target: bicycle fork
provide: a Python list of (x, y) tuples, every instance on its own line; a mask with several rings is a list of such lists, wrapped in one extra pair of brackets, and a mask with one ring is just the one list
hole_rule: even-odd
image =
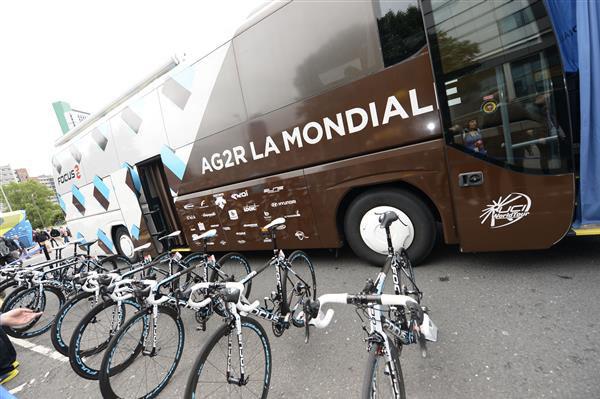
[(241, 325), (241, 319), (235, 308), (235, 304), (228, 303), (229, 312), (234, 316), (235, 328), (236, 331), (238, 344), (240, 361), (240, 377), (238, 378), (234, 377), (232, 364), (232, 352), (233, 348), (232, 339), (232, 330), (228, 335), (228, 342), (227, 365), (227, 382), (234, 385), (243, 386), (248, 383), (248, 378), (245, 374), (245, 370), (243, 348), (243, 339)]
[(142, 353), (145, 356), (153, 357), (157, 355), (159, 350), (157, 350), (157, 339), (158, 331), (157, 333), (158, 310), (158, 306), (153, 304), (152, 311), (152, 330), (153, 334), (152, 343), (152, 349), (150, 350), (146, 349), (148, 334), (146, 333), (144, 337), (143, 347), (144, 349)]

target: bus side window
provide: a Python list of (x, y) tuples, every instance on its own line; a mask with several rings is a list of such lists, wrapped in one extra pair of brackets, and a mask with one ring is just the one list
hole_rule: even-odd
[(379, 1), (373, 3), (376, 16), (381, 48), (385, 67), (388, 67), (403, 61), (417, 53), (421, 49), (426, 46), (426, 39), (421, 11), (416, 0), (399, 2)]

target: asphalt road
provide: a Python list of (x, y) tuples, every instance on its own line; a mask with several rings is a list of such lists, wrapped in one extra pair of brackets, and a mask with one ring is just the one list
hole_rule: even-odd
[[(424, 303), (430, 307), (432, 318), (439, 328), (439, 342), (429, 345), (429, 358), (421, 358), (416, 346), (405, 348), (401, 360), (408, 398), (600, 398), (600, 316), (598, 295), (600, 284), (600, 237), (567, 238), (550, 250), (503, 253), (461, 254), (456, 246), (439, 245), (426, 264), (416, 270), (417, 278), (425, 295)], [(366, 356), (359, 319), (351, 307), (337, 306), (333, 324), (325, 330), (312, 331), (310, 345), (303, 344), (303, 330), (293, 329), (280, 338), (273, 336), (270, 326), (263, 323), (269, 334), (273, 355), (273, 368), (270, 398), (359, 398)], [(100, 398), (97, 382), (80, 379), (71, 370), (69, 364), (17, 345), (21, 374), (7, 385), (8, 389), (20, 388), (18, 398)], [(356, 259), (350, 251), (343, 251), (337, 259), (328, 251), (309, 251), (316, 266), (320, 294), (328, 292), (356, 292), (362, 288), (367, 277), (374, 277), (378, 270)], [(173, 379), (160, 397), (176, 398), (181, 396), (192, 363), (208, 332), (196, 332), (191, 315), (185, 314), (186, 336), (185, 352)], [(265, 272), (252, 289), (266, 293), (274, 286), (274, 276)], [(267, 257), (268, 253), (254, 253), (248, 257), (257, 268)], [(29, 341), (52, 348), (47, 334)], [(219, 324), (216, 316), (209, 322), (211, 331)]]

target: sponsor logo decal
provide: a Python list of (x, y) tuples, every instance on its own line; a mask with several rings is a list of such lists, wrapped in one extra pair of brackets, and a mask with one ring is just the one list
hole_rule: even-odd
[(269, 212), (265, 211), (264, 212), (264, 218), (268, 221), (269, 221), (273, 218), (272, 217)]
[(186, 220), (195, 220), (196, 218), (196, 216), (192, 215), (188, 215), (187, 217), (186, 215)]
[(286, 215), (285, 216), (286, 220), (288, 218), (293, 218), (300, 217), (301, 215), (298, 209), (294, 214)]
[(194, 208), (194, 204), (189, 203), (187, 204), (186, 204), (182, 207), (187, 210), (192, 209)]
[(284, 188), (284, 186), (274, 186), (276, 187), (269, 188), (265, 188), (263, 191), (263, 193), (268, 194), (272, 194), (277, 193), (283, 190)]
[(224, 226), (223, 229), (223, 230), (228, 231), (232, 230), (230, 229), (232, 228), (228, 226)]
[(255, 203), (251, 204), (250, 204), (243, 207), (244, 212), (252, 212), (256, 211), (259, 206), (259, 205), (256, 204)]
[(246, 232), (242, 232), (244, 231), (240, 232), (236, 232), (235, 234), (238, 236), (245, 236), (246, 234)]
[(403, 95), (399, 98), (394, 95), (379, 101), (365, 101), (349, 109), (341, 109), (338, 113), (304, 123), (273, 134), (264, 136), (259, 140), (251, 141), (242, 145), (235, 145), (202, 157), (199, 166), (203, 175), (241, 166), (251, 162), (280, 156), (285, 153), (306, 151), (309, 146), (331, 141), (340, 146), (344, 146), (343, 142), (348, 137), (368, 129), (372, 132), (378, 132), (373, 128), (383, 127), (393, 121), (404, 120), (421, 115), (434, 112), (434, 104), (428, 104), (419, 99), (417, 90), (413, 88), (408, 90), (408, 96)]
[(293, 205), (297, 203), (297, 201), (295, 200), (285, 200), (287, 201), (273, 202), (271, 203), (271, 207), (274, 208), (282, 206)]
[(219, 208), (224, 209), (225, 206), (227, 202), (224, 197), (222, 193), (220, 194), (216, 194), (214, 195), (215, 201), (215, 205), (219, 206)]
[(231, 220), (237, 220), (239, 218), (236, 210), (229, 210), (228, 213)]
[(310, 237), (306, 236), (304, 232), (300, 231), (296, 231), (295, 235), (297, 239), (301, 241), (308, 238)]
[(220, 243), (222, 245), (226, 245), (227, 242), (225, 240), (221, 240)]
[(244, 240), (238, 240), (237, 242), (240, 244), (244, 244), (247, 242)]
[(218, 228), (219, 226), (219, 224), (213, 224), (209, 226), (212, 228)]
[(253, 224), (244, 224), (243, 227), (246, 227), (255, 228), (259, 226), (255, 223), (251, 223)]
[(63, 184), (73, 179), (80, 179), (81, 177), (80, 168), (79, 170), (79, 165), (76, 164), (73, 169), (57, 177), (57, 179), (58, 183)]
[(197, 225), (199, 230), (202, 231), (206, 230), (205, 229), (205, 225), (203, 223), (199, 222)]
[(499, 199), (487, 205), (480, 216), (481, 224), (489, 222), (491, 228), (501, 228), (515, 223), (529, 215), (532, 204), (531, 198), (525, 194), (516, 192), (514, 192), (504, 197), (499, 197)]
[(208, 217), (212, 217), (216, 216), (216, 212), (213, 212), (209, 213), (203, 213), (202, 216), (206, 218)]
[(234, 200), (239, 200), (237, 199), (248, 197), (248, 192), (246, 189), (245, 191), (237, 193), (232, 194), (231, 197)]

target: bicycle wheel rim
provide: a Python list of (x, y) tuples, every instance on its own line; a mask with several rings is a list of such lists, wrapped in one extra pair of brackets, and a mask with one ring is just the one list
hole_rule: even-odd
[[(247, 275), (252, 271), (248, 261), (244, 256), (238, 253), (232, 252), (224, 255), (217, 261), (216, 268), (210, 271), (210, 281), (238, 281)], [(252, 285), (252, 281), (250, 280), (244, 284), (245, 287), (244, 294), (248, 299), (250, 296)]]
[(198, 356), (190, 373), (186, 387), (185, 398), (192, 399), (207, 397), (214, 398), (245, 397), (255, 397), (266, 398), (268, 394), (271, 374), (271, 355), (268, 337), (261, 325), (252, 319), (242, 318), (242, 329), (245, 376), (248, 380), (247, 384), (242, 386), (226, 382), (228, 338), (231, 337), (232, 349), (232, 377), (240, 379), (240, 367), (239, 346), (237, 338), (237, 332), (232, 323), (226, 324), (214, 333), (205, 345)]
[[(116, 334), (120, 327), (117, 316), (117, 304), (111, 300), (99, 304), (90, 311), (81, 321), (76, 328), (69, 345), (69, 358), (71, 366), (76, 373), (84, 378), (92, 380), (97, 380), (100, 373), (100, 367), (104, 357), (104, 352), (108, 346), (111, 339)], [(136, 302), (127, 300), (121, 304), (122, 315), (121, 326), (129, 315), (136, 314), (140, 307)], [(116, 373), (122, 368), (126, 367), (128, 359), (124, 359), (122, 364), (114, 365), (110, 373)], [(136, 355), (135, 352), (132, 357)]]
[[(48, 286), (44, 288), (41, 295), (39, 293), (39, 287), (34, 287), (20, 292), (11, 302), (5, 311), (21, 307), (27, 307), (42, 314), (24, 327), (19, 327), (5, 328), (8, 335), (19, 338), (29, 338), (41, 335), (50, 329), (59, 311), (63, 306), (65, 299), (61, 291), (55, 287)], [(30, 305), (29, 307), (22, 305), (21, 298)], [(31, 301), (25, 296), (32, 296), (37, 299)]]
[[(100, 386), (103, 397), (128, 399), (132, 398), (154, 398), (163, 390), (172, 376), (180, 360), (184, 342), (184, 329), (183, 324), (175, 309), (164, 306), (158, 306), (158, 313), (157, 352), (154, 356), (145, 354), (152, 348), (153, 326), (154, 321), (150, 309), (145, 309), (127, 321), (111, 341), (103, 359), (100, 376)], [(124, 369), (117, 373), (108, 373), (114, 363), (125, 357), (130, 357), (144, 339), (146, 337), (145, 347), (148, 351), (141, 350)], [(136, 378), (137, 384), (130, 383), (137, 376), (143, 376)], [(143, 322), (149, 319), (148, 325)]]
[(52, 326), (51, 335), (51, 340), (54, 347), (61, 354), (68, 356), (69, 347), (68, 345), (75, 329), (81, 320), (96, 304), (95, 299), (92, 293), (83, 292), (66, 301), (64, 305), (57, 314)]
[(283, 293), (286, 303), (288, 311), (292, 313), (292, 323), (297, 327), (304, 327), (303, 304), (309, 298), (316, 299), (316, 292), (317, 288), (314, 267), (308, 256), (302, 251), (294, 251), (288, 259), (289, 269), (284, 269), (283, 276)]

